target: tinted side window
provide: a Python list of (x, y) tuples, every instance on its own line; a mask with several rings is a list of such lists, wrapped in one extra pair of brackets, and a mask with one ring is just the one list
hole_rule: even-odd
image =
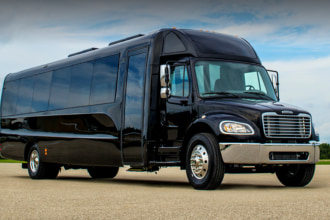
[(171, 73), (171, 77), (170, 75), (171, 81), (171, 95), (175, 96), (186, 97), (189, 95), (189, 83), (187, 71), (185, 67), (186, 66), (176, 66)]
[(28, 78), (23, 78), (20, 80), (18, 97), (17, 100), (16, 110), (16, 114), (18, 114), (30, 112), (31, 108), (33, 92), (34, 84), (34, 77), (26, 77)]
[(143, 115), (143, 111), (144, 89), (144, 83), (146, 63), (146, 53), (143, 53), (129, 57), (129, 61), (128, 74), (127, 78), (126, 93), (125, 119), (125, 128), (133, 128), (141, 131), (142, 127), (142, 120), (141, 116)]
[(91, 104), (99, 104), (103, 103), (114, 102), (116, 90), (117, 78), (119, 59), (119, 55), (112, 56), (96, 60), (94, 62), (93, 78), (92, 85), (92, 91)]
[(32, 102), (31, 112), (46, 111), (48, 108), (50, 89), (52, 77), (52, 72), (48, 72), (35, 76), (35, 83)]
[(87, 63), (83, 63), (72, 67), (70, 86), (69, 99), (68, 107), (74, 107), (87, 105), (89, 104), (90, 92), (92, 76), (93, 69), (93, 65), (92, 61)]
[(71, 68), (65, 68), (63, 69), (57, 70), (53, 72), (53, 76), (52, 81), (50, 96), (49, 107), (50, 110), (66, 108), (68, 104), (69, 88), (70, 84)]
[(203, 79), (206, 77), (204, 73), (203, 66), (201, 65), (196, 66), (198, 65), (195, 66), (195, 71), (198, 85), (199, 89), (200, 94), (201, 93), (204, 93), (206, 90), (206, 88), (209, 88), (209, 82)]
[(5, 85), (5, 89), (3, 91), (2, 109), (2, 116), (14, 115), (16, 113), (16, 109), (17, 97), (19, 85), (20, 80), (16, 80), (16, 81), (7, 82)]

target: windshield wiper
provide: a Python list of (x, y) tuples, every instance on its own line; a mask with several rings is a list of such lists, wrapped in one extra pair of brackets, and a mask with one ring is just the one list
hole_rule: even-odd
[(249, 94), (257, 95), (262, 98), (268, 100), (270, 100), (275, 101), (273, 99), (264, 93), (263, 92), (249, 91), (245, 91), (247, 92), (243, 92)]
[(202, 93), (202, 95), (210, 95), (208, 94), (222, 95), (229, 96), (237, 98), (241, 98), (241, 97), (233, 93), (227, 92), (221, 91), (223, 92), (210, 92)]

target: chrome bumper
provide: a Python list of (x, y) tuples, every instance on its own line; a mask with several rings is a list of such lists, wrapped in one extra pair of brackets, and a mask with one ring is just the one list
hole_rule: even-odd
[[(271, 144), (249, 143), (219, 143), (219, 145), (224, 163), (237, 164), (295, 164), (314, 164), (318, 162), (320, 153), (319, 144), (313, 143), (315, 144)], [(307, 158), (299, 159), (293, 159), (273, 158), (272, 155), (275, 154), (285, 154), (287, 153), (292, 154), (296, 153), (298, 154), (303, 153), (308, 154)]]

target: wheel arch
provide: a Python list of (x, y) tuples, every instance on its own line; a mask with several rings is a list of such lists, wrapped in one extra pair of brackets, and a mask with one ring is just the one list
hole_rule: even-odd
[(27, 161), (28, 159), (28, 155), (31, 148), (32, 147), (36, 145), (36, 143), (34, 142), (30, 142), (26, 144), (24, 151), (24, 160)]
[(211, 125), (205, 121), (199, 121), (197, 122), (192, 124), (188, 129), (183, 142), (180, 156), (181, 162), (181, 169), (185, 169), (186, 167), (186, 153), (188, 144), (191, 138), (195, 135), (199, 133), (209, 133), (215, 136), (216, 137), (218, 136), (218, 132), (213, 129)]

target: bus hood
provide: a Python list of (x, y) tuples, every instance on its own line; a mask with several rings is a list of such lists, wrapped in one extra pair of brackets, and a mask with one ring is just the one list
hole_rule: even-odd
[(283, 103), (262, 100), (262, 101), (258, 100), (238, 99), (207, 99), (200, 102), (199, 111), (200, 116), (204, 115), (213, 114), (227, 114), (237, 116), (251, 121), (257, 124), (261, 118), (261, 114), (268, 112), (274, 112), (280, 115), (297, 115), (301, 113), (310, 115), (310, 113), (298, 107)]

